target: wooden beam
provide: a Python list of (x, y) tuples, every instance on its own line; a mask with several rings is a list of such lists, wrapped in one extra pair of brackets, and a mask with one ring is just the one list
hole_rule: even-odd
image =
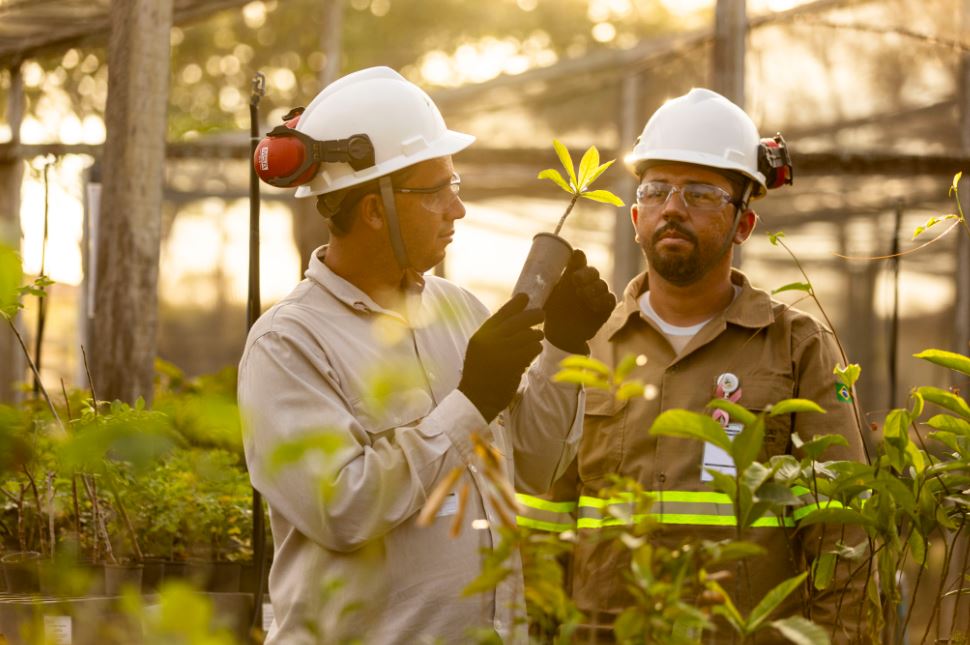
[(712, 52), (712, 88), (743, 109), (745, 105), (745, 60), (747, 29), (746, 0), (717, 0), (715, 12), (714, 41)]

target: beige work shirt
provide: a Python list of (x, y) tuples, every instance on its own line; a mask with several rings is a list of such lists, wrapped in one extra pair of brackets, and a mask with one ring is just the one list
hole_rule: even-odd
[[(268, 501), (275, 553), (268, 586), (275, 616), (266, 644), (331, 643), (358, 636), (368, 643), (415, 643), (439, 638), (448, 643), (468, 641), (468, 629), (491, 628), (510, 643), (523, 639), (524, 606), (520, 563), (513, 557), (512, 570), (493, 593), (462, 597), (462, 589), (480, 573), (481, 550), (498, 545), (500, 522), (487, 498), (488, 484), (473, 463), (471, 435), (476, 432), (490, 439), (503, 457), (509, 479), (521, 493), (546, 491), (574, 457), (581, 434), (583, 395), (577, 387), (550, 381), (566, 353), (546, 344), (510, 406), (488, 425), (473, 404), (457, 389), (468, 339), (490, 314), (473, 295), (445, 280), (429, 275), (422, 293), (410, 297), (407, 317), (379, 306), (361, 290), (332, 272), (322, 261), (326, 246), (314, 252), (304, 281), (253, 325), (240, 365), (238, 395), (244, 421), (244, 448), (253, 483)], [(431, 527), (419, 528), (414, 523), (429, 494), (455, 466), (465, 468), (462, 480), (471, 483), (468, 507), (458, 538), (448, 536), (456, 514), (456, 498), (447, 499)], [(274, 452), (282, 445), (323, 433), (340, 441), (335, 453), (311, 449), (298, 460), (273, 469)]]
[[(680, 409), (702, 412), (714, 397), (717, 377), (728, 372), (736, 376), (742, 392), (739, 404), (755, 412), (786, 398), (805, 398), (817, 402), (827, 414), (806, 413), (768, 418), (762, 461), (779, 454), (796, 454), (790, 437), (794, 431), (805, 441), (818, 434), (841, 433), (849, 446), (831, 448), (822, 458), (864, 460), (860, 433), (851, 403), (839, 400), (833, 368), (842, 361), (832, 333), (810, 316), (772, 299), (768, 294), (752, 287), (742, 273), (734, 270), (731, 281), (742, 289), (730, 306), (706, 324), (677, 355), (656, 324), (642, 313), (637, 299), (647, 288), (647, 273), (632, 280), (612, 316), (591, 343), (592, 355), (614, 368), (625, 355), (644, 356), (647, 361), (628, 376), (644, 381), (647, 395), (617, 402), (607, 391), (591, 390), (587, 393), (585, 429), (578, 458), (578, 474), (574, 466), (557, 487), (557, 498), (596, 496), (614, 473), (632, 479), (651, 492), (709, 492), (713, 490), (701, 477), (705, 446), (701, 441), (648, 434), (652, 421), (665, 410)], [(840, 539), (854, 545), (865, 538), (859, 531), (814, 525), (795, 530), (777, 527), (749, 528), (743, 538), (765, 547), (767, 554), (751, 560), (748, 573), (740, 571), (724, 586), (745, 615), (773, 586), (807, 569), (819, 548), (830, 549)], [(572, 591), (579, 608), (592, 615), (614, 615), (632, 603), (626, 576), (630, 565), (629, 550), (617, 541), (599, 542), (584, 539), (575, 550)], [(822, 625), (838, 625), (836, 642), (845, 639), (842, 628), (852, 634), (858, 622), (861, 599), (861, 578), (841, 598), (845, 577), (826, 592), (816, 592), (809, 600), (807, 588), (791, 594), (777, 615), (805, 612)], [(707, 526), (662, 519), (658, 542), (675, 548), (690, 541), (736, 539), (734, 526)], [(724, 624), (717, 635), (703, 642), (732, 642)], [(685, 513), (657, 502), (650, 513)], [(758, 642), (787, 642), (776, 634), (775, 639), (760, 637)], [(835, 610), (841, 601), (841, 617)]]

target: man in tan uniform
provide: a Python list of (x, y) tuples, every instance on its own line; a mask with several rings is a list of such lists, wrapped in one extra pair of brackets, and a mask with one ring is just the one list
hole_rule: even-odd
[[(501, 455), (506, 477), (524, 494), (545, 491), (574, 458), (581, 431), (583, 395), (577, 386), (551, 382), (561, 359), (573, 352), (588, 352), (587, 342), (612, 311), (616, 299), (578, 251), (546, 303), (544, 332), (532, 328), (544, 318), (541, 310), (525, 310), (526, 296), (516, 296), (492, 316), (472, 294), (445, 280), (423, 274), (441, 261), (465, 210), (451, 156), (473, 143), (473, 136), (448, 130), (436, 106), (422, 90), (388, 68), (371, 68), (347, 76), (326, 87), (300, 116), (295, 133), (277, 129), (255, 160), (264, 173), (302, 144), (304, 165), (281, 173), (280, 186), (302, 181), (297, 197), (316, 196), (318, 209), (329, 220), (331, 243), (314, 251), (304, 281), (253, 325), (240, 365), (238, 395), (246, 429), (244, 447), (253, 484), (268, 501), (275, 554), (268, 585), (275, 615), (266, 643), (293, 645), (347, 642), (356, 637), (368, 643), (468, 642), (470, 629), (490, 630), (512, 643), (520, 639), (524, 622), (522, 576), (517, 559), (493, 591), (465, 598), (461, 592), (480, 572), (483, 550), (499, 545), (501, 524), (483, 470), (475, 465), (473, 435), (489, 442)], [(468, 490), (458, 536), (449, 535), (462, 505), (453, 493), (433, 513), (430, 527), (415, 522), (431, 494), (457, 467)], [(292, 452), (309, 447), (303, 458), (274, 469), (274, 456), (282, 446)], [(337, 444), (336, 453), (314, 449)]]
[[(698, 89), (668, 102), (651, 117), (627, 162), (638, 178), (637, 203), (630, 209), (636, 238), (647, 258), (650, 270), (632, 279), (614, 313), (591, 343), (592, 355), (613, 367), (626, 355), (646, 357), (629, 377), (643, 379), (646, 395), (620, 402), (604, 391), (589, 391), (577, 468), (558, 487), (574, 490), (579, 527), (585, 539), (605, 525), (595, 498), (613, 473), (633, 479), (657, 499), (650, 512), (661, 524), (656, 540), (670, 548), (703, 539), (718, 540), (736, 537), (731, 503), (712, 501), (708, 467), (733, 475), (733, 466), (723, 451), (699, 441), (648, 434), (651, 424), (664, 410), (685, 409), (702, 413), (711, 399), (724, 396), (755, 412), (786, 398), (809, 398), (825, 408), (827, 415), (802, 413), (768, 419), (762, 460), (795, 452), (791, 436), (795, 431), (805, 441), (817, 434), (840, 433), (849, 445), (831, 448), (824, 458), (864, 460), (861, 438), (847, 389), (839, 386), (832, 369), (843, 362), (831, 332), (810, 316), (790, 308), (752, 286), (744, 274), (732, 268), (733, 245), (745, 242), (757, 223), (748, 201), (792, 179), (782, 138), (761, 141), (753, 122), (741, 109), (713, 91)], [(855, 544), (837, 528), (804, 527), (766, 516), (747, 531), (744, 538), (764, 546), (766, 554), (750, 562), (752, 576), (736, 576), (724, 585), (744, 615), (776, 584), (807, 569), (818, 551), (832, 548), (840, 538)], [(597, 635), (608, 638), (610, 621), (632, 601), (624, 574), (629, 570), (629, 549), (615, 542), (582, 539), (573, 553), (572, 596), (593, 623), (607, 624)], [(836, 634), (854, 634), (861, 598), (858, 585), (840, 599), (843, 584), (815, 596), (809, 607), (797, 591), (780, 607), (778, 615), (788, 616), (803, 610), (814, 622), (836, 627)], [(724, 624), (704, 642), (732, 642), (728, 625)], [(722, 420), (729, 435), (740, 430), (740, 424)]]

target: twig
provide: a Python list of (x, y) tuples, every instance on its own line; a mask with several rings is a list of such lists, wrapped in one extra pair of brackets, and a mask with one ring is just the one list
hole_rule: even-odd
[(138, 542), (137, 533), (134, 528), (129, 517), (116, 486), (112, 475), (105, 470), (104, 476), (124, 523), (137, 561), (142, 562), (144, 558)]
[(97, 416), (99, 412), (99, 405), (94, 383), (90, 370), (85, 348), (81, 345), (82, 356), (88, 381), (92, 396), (93, 404), (94, 404), (95, 416)]
[(50, 396), (40, 379), (39, 373), (32, 359), (23, 339), (12, 318), (6, 318), (7, 322), (17, 339), (22, 349), (24, 355), (39, 385), (39, 389), (48, 405), (53, 417), (61, 428), (65, 429), (57, 413)]
[(561, 217), (554, 231), (554, 235), (558, 235), (561, 230), (568, 215), (569, 215), (575, 204), (578, 200), (580, 195), (578, 193), (574, 193), (572, 198), (564, 213)]

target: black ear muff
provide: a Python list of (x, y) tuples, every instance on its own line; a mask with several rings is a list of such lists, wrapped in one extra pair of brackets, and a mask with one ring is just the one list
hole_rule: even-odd
[(793, 182), (793, 168), (790, 154), (787, 144), (779, 132), (773, 138), (765, 138), (760, 141), (758, 152), (758, 169), (765, 176), (767, 189), (774, 189)]
[(253, 160), (254, 167), (258, 176), (264, 181), (276, 187), (295, 187), (310, 181), (317, 173), (320, 163), (327, 162), (333, 163), (338, 162), (348, 163), (356, 172), (375, 165), (374, 145), (366, 134), (355, 134), (346, 139), (318, 141), (295, 129), (305, 108), (294, 108), (284, 118), (284, 124), (276, 127), (267, 134), (257, 146)]

